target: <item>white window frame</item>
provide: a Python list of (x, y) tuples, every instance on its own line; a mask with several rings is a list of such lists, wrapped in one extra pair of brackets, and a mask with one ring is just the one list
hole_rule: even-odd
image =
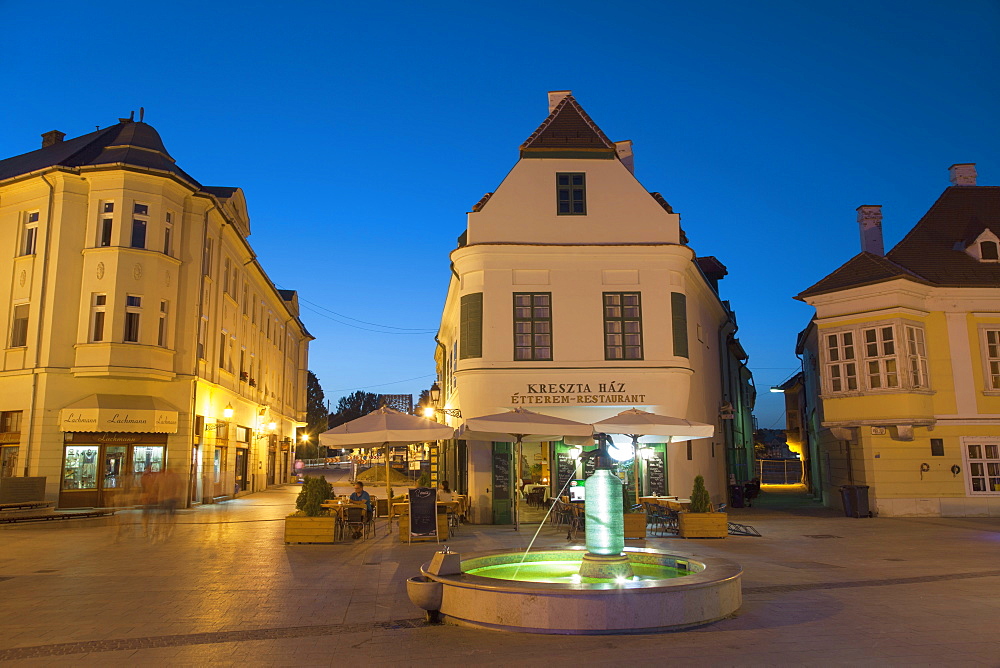
[[(967, 495), (977, 497), (989, 496), (1000, 497), (1000, 439), (996, 438), (968, 437), (962, 437), (962, 454), (964, 466), (964, 473)], [(974, 479), (982, 477), (986, 489), (982, 491), (974, 490)], [(979, 457), (974, 457), (970, 450), (978, 448)], [(990, 489), (991, 483), (994, 489)]]
[[(99, 202), (99, 210), (96, 247), (109, 247), (114, 245), (114, 218), (115, 202), (110, 200), (104, 200)], [(104, 234), (107, 230), (107, 235)]]
[(168, 310), (169, 308), (167, 300), (161, 300), (157, 336), (157, 345), (161, 347), (167, 347), (168, 325)]
[[(849, 396), (872, 393), (927, 392), (931, 389), (927, 357), (926, 331), (923, 323), (898, 318), (894, 319), (826, 329), (821, 332), (819, 350), (823, 368), (823, 387), (825, 396)], [(850, 387), (852, 364), (855, 388)], [(836, 345), (831, 348), (830, 337), (836, 337)], [(839, 379), (840, 387), (835, 387)]]
[[(132, 224), (130, 231), (129, 244), (131, 248), (142, 249), (146, 249), (148, 245), (149, 225), (149, 205), (138, 202), (133, 202)], [(141, 245), (136, 245), (136, 230), (139, 226), (143, 229)], [(139, 207), (145, 207), (145, 212), (141, 214), (138, 210)]]
[(23, 214), (22, 234), (20, 242), (18, 256), (26, 256), (36, 254), (38, 231), (38, 227), (40, 216), (40, 211), (28, 211)]
[(93, 293), (91, 301), (91, 311), (89, 335), (88, 340), (92, 343), (102, 343), (106, 341), (107, 321), (107, 293)]
[(1000, 394), (1000, 323), (995, 324), (980, 324), (979, 329), (979, 335), (984, 377), (984, 391), (988, 394), (993, 395)]
[[(137, 343), (141, 342), (141, 330), (142, 296), (129, 294), (126, 297), (125, 314), (123, 326), (123, 342), (128, 343)], [(128, 336), (130, 332), (132, 322), (134, 322), (134, 338), (129, 340)], [(129, 299), (135, 299), (139, 301), (135, 304), (130, 304)]]

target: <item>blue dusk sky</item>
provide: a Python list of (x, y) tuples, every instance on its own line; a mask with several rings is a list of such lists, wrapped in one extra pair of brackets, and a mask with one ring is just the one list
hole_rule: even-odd
[(897, 243), (947, 186), (952, 163), (977, 162), (980, 185), (1000, 185), (1000, 2), (989, 0), (682, 2), (367, 2), (169, 2), (103, 3), (0, 0), (5, 102), (0, 117), (0, 157), (36, 150), (41, 133), (58, 128), (71, 138), (111, 124), (141, 107), (180, 166), (203, 184), (243, 187), (250, 209), (253, 247), (276, 286), (299, 291), (304, 322), (315, 338), (309, 360), (331, 402), (354, 390), (417, 394), (434, 380), (434, 339), (449, 279), (449, 255), (474, 203), (497, 186), (518, 158), (518, 147), (547, 115), (546, 91), (569, 89), (611, 140), (633, 139), (637, 177), (648, 190), (661, 192), (679, 214), (696, 254), (717, 256), (729, 269), (720, 292), (734, 307), (758, 390), (759, 427), (783, 427), (782, 395), (767, 392), (799, 368), (793, 345), (813, 310), (792, 298), (860, 251), (855, 209), (862, 204), (883, 204), (886, 249)]

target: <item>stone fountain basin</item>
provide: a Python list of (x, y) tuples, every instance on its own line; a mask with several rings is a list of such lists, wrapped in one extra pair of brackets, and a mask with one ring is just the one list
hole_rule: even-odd
[[(526, 582), (470, 575), (466, 571), (485, 566), (518, 563), (524, 555), (517, 553), (490, 554), (462, 559), (462, 573), (437, 575), (428, 572), (430, 561), (421, 567), (424, 578), (441, 584), (440, 614), (444, 622), (470, 627), (523, 632), (557, 634), (609, 634), (644, 633), (680, 629), (712, 622), (731, 616), (742, 604), (741, 580), (742, 568), (734, 562), (716, 557), (686, 557), (644, 548), (625, 548), (631, 562), (686, 568), (691, 574), (671, 579), (592, 584), (559, 584)], [(582, 560), (584, 550), (556, 550), (529, 553), (528, 561)]]

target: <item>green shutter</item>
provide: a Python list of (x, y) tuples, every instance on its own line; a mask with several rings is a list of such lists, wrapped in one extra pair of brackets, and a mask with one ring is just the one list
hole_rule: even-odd
[(686, 295), (682, 293), (672, 292), (671, 297), (672, 322), (673, 338), (673, 355), (688, 358), (689, 357), (688, 340), (687, 315), (686, 310)]
[(465, 295), (461, 297), (460, 319), (460, 359), (477, 358), (482, 358), (482, 327), (483, 293), (479, 292)]

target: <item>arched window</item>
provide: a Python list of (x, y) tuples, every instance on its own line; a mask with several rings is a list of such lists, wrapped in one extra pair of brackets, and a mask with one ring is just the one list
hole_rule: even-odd
[(996, 260), (1000, 259), (1000, 255), (998, 255), (998, 246), (996, 242), (992, 241), (980, 241), (980, 252), (982, 260)]

